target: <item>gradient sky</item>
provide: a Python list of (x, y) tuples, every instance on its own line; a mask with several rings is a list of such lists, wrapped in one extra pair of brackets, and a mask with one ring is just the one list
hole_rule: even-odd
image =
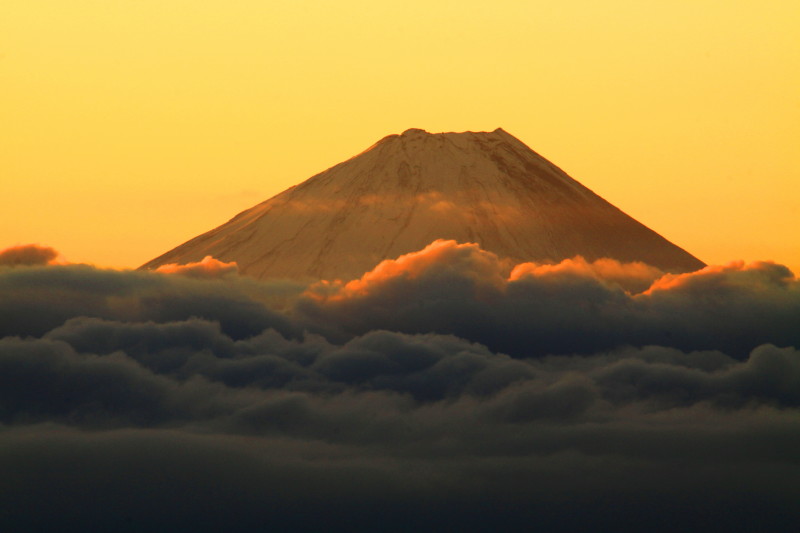
[(0, 248), (31, 241), (55, 247), (69, 260), (118, 267), (137, 266), (245, 209), (363, 150), (383, 136), (417, 126), (432, 132), (505, 129), (618, 207), (708, 263), (772, 258), (800, 273), (800, 159), (800, 3), (788, 0), (547, 2), (533, 1), (299, 1), (3, 0), (0, 11)]

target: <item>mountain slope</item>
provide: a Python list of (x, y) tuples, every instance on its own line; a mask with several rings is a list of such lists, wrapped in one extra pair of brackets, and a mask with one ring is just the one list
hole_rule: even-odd
[(704, 266), (702, 262), (620, 211), (569, 176), (505, 131), (432, 134), (413, 128), (400, 135), (389, 135), (362, 153), (319, 174), (234, 217), (230, 221), (175, 248), (140, 267), (150, 269), (164, 264), (198, 261), (208, 254), (223, 261), (237, 261), (241, 273), (258, 278), (268, 277), (345, 279), (357, 277), (384, 259), (419, 250), (437, 238), (479, 243), (483, 248), (516, 261), (556, 261), (580, 254), (590, 260), (606, 256), (623, 261), (642, 261), (671, 272), (692, 271)]

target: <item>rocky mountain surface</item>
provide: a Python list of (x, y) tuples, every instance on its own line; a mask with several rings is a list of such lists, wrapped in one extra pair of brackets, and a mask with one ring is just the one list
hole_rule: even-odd
[(557, 261), (579, 255), (590, 260), (607, 257), (623, 261), (641, 261), (671, 272), (693, 271), (704, 266), (701, 261), (617, 209), (505, 131), (432, 134), (412, 128), (402, 134), (387, 136), (365, 151), (241, 213), (228, 222), (181, 245), (140, 267), (150, 270), (164, 264), (200, 261), (208, 254), (222, 261), (237, 261), (241, 273), (257, 278), (344, 279), (357, 278), (382, 260), (422, 249), (437, 238), (479, 243), (483, 248), (514, 261)]

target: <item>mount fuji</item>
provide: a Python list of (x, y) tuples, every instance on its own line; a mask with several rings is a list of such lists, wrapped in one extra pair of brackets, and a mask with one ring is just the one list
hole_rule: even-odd
[(141, 269), (154, 269), (164, 264), (195, 262), (209, 255), (219, 260), (237, 262), (240, 273), (256, 278), (329, 279), (355, 279), (383, 260), (421, 249), (438, 238), (477, 243), (484, 249), (514, 261), (558, 261), (580, 255), (589, 261), (605, 257), (627, 262), (640, 261), (674, 274), (703, 268), (704, 263), (619, 210), (501, 128), (491, 132), (433, 133), (411, 128), (400, 135), (388, 135), (363, 152), (239, 214), (226, 223), (192, 239), (143, 265)]

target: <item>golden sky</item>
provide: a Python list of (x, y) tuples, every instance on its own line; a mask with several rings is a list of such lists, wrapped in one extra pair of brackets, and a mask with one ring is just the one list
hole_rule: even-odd
[(563, 1), (407, 0), (403, 2), (269, 0), (4, 0), (0, 5), (0, 247), (33, 242), (56, 247), (69, 261), (133, 268), (282, 190), (357, 153), (384, 136), (416, 126), (432, 132), (505, 129), (610, 202), (708, 263), (771, 258), (800, 271), (800, 2), (793, 0)]

